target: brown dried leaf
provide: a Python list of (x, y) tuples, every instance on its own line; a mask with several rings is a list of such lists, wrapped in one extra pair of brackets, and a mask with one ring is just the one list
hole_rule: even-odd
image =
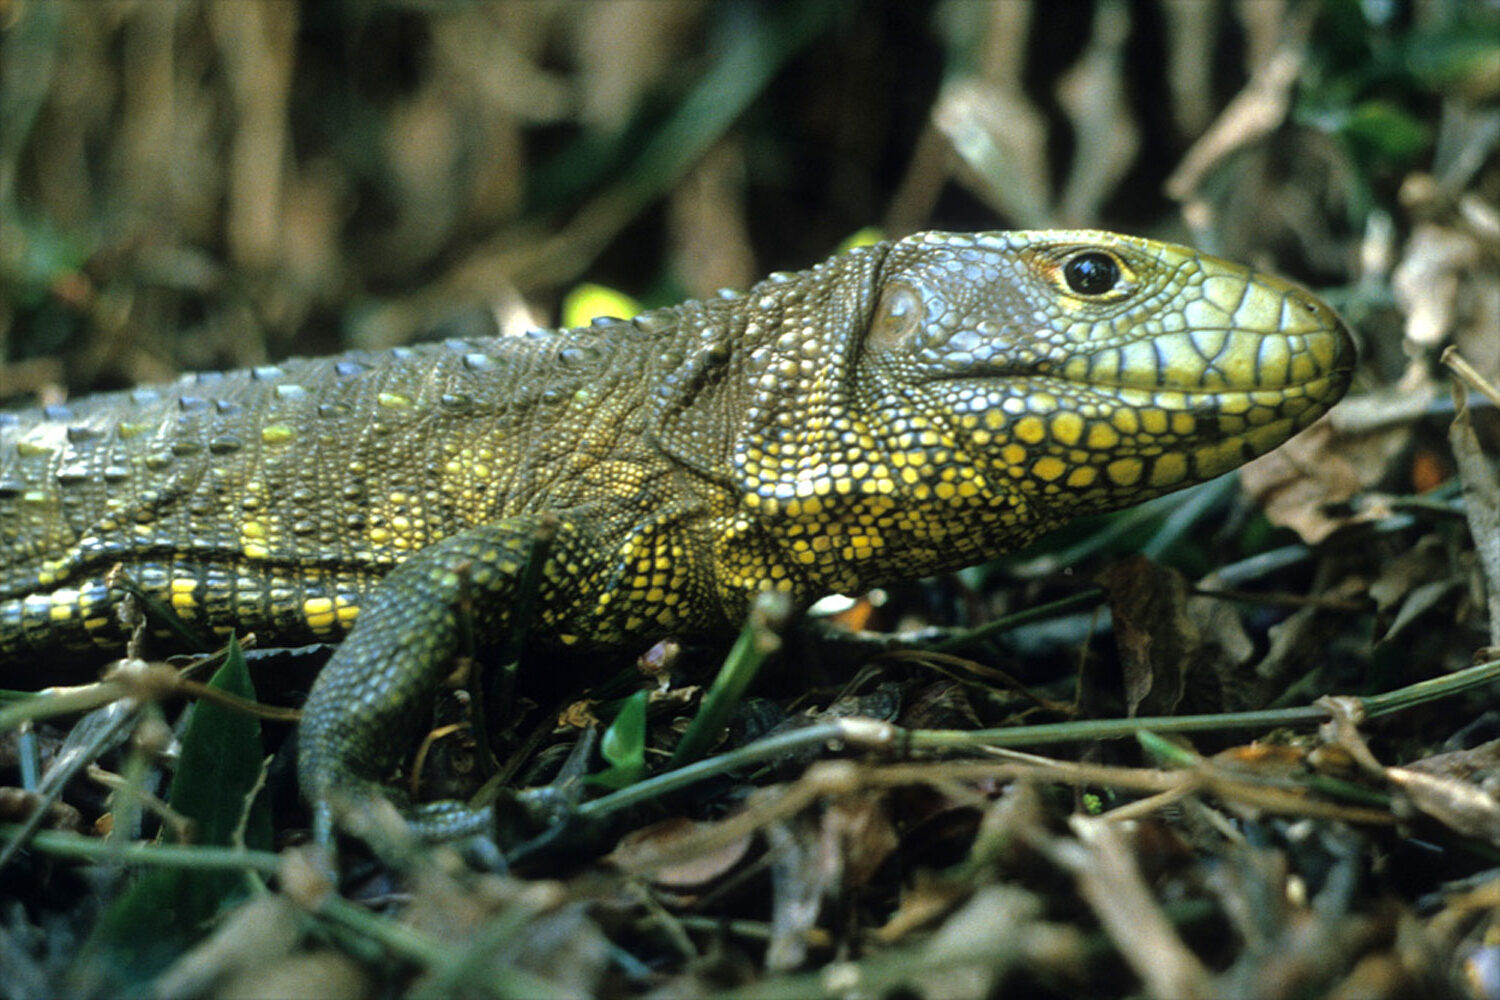
[[(485, 949), (482, 955), (469, 956), (459, 952), (461, 962), (479, 960), (468, 977), (473, 980), (510, 983), (524, 982), (529, 978), (548, 987), (551, 996), (595, 997), (609, 972), (614, 947), (591, 918), (587, 902), (575, 902), (528, 918), (496, 948), (484, 941)], [(412, 986), (411, 996), (431, 996), (436, 988), (433, 984), (420, 980)], [(447, 938), (458, 949), (471, 943), (468, 938)], [(541, 992), (539, 986), (524, 991), (533, 994)], [(477, 937), (482, 938), (486, 928), (477, 928)], [(511, 984), (509, 992), (517, 996), (516, 987)], [(438, 976), (447, 970), (433, 970)], [(503, 914), (497, 919), (508, 920)]]
[(1372, 753), (1359, 727), (1365, 719), (1365, 707), (1363, 701), (1354, 696), (1326, 695), (1317, 700), (1315, 704), (1329, 712), (1329, 719), (1319, 725), (1319, 736), (1323, 743), (1322, 749), (1328, 751), (1329, 759), (1343, 765), (1346, 761), (1372, 777), (1378, 777), (1383, 773), (1382, 766)]
[(61, 401), (61, 393), (58, 387), (64, 376), (64, 367), (60, 359), (53, 357), (40, 357), (30, 359), (7, 361), (0, 365), (0, 397), (10, 398), (26, 395), (35, 396), (40, 403)]
[(1045, 834), (1048, 821), (1046, 809), (1035, 785), (1025, 780), (1009, 784), (982, 815), (970, 854), (973, 863), (996, 866), (1002, 869), (1019, 870), (1031, 864), (1035, 854), (1032, 844)]
[(561, 729), (587, 730), (600, 724), (600, 720), (595, 710), (599, 703), (597, 699), (589, 698), (583, 698), (568, 704), (559, 714), (557, 721), (557, 727)]
[[(1186, 605), (1187, 616), (1195, 624), (1200, 641), (1192, 656), (1192, 671), (1185, 679), (1186, 687), (1180, 711), (1233, 711), (1260, 705), (1251, 688), (1248, 668), (1256, 652), (1256, 645), (1247, 632), (1239, 611), (1235, 603), (1208, 596), (1190, 598)], [(1205, 580), (1201, 586), (1208, 590), (1210, 581)]]
[[(1432, 984), (1422, 982), (1411, 974), (1412, 972), (1396, 953), (1382, 952), (1361, 957), (1347, 976), (1327, 993), (1328, 1000), (1356, 1000), (1360, 998), (1418, 996), (1427, 994)], [(1419, 960), (1425, 965), (1428, 960), (1428, 956), (1422, 955)]]
[(539, 880), (530, 882), (503, 876), (483, 876), (472, 882), (460, 882), (437, 870), (423, 870), (415, 877), (411, 892), (411, 901), (403, 916), (410, 925), (436, 938), (456, 943), (469, 938), (498, 912), (519, 904), (538, 913), (562, 904), (564, 897), (560, 883)]
[(981, 43), (976, 46), (980, 77), (1017, 96), (1024, 95), (1024, 78), (1027, 62), (1027, 43), (1035, 10), (1033, 5), (999, 3), (982, 8), (984, 23)]
[(1293, 529), (1310, 545), (1316, 544), (1343, 525), (1368, 519), (1368, 514), (1337, 517), (1328, 515), (1326, 505), (1345, 502), (1361, 489), (1360, 467), (1344, 456), (1345, 448), (1328, 420), (1322, 420), (1277, 449), (1243, 466), (1240, 471), (1241, 482), (1247, 494), (1262, 507), (1271, 523)]
[[(1368, 587), (1368, 595), (1377, 603), (1376, 634), (1379, 642), (1386, 643), (1398, 640), (1419, 622), (1436, 620), (1427, 616), (1436, 609), (1459, 603), (1470, 584), (1471, 567), (1467, 558), (1454, 558), (1456, 554), (1442, 538), (1435, 534), (1421, 538), (1408, 550), (1383, 563), (1378, 578)], [(1452, 622), (1450, 613), (1445, 620)]]
[[(551, 4), (479, 4), (452, 5), (430, 21), (437, 65), (441, 66), (445, 77), (438, 85), (481, 100), (482, 108), (471, 117), (476, 128), (485, 119), (504, 119), (514, 115), (528, 122), (552, 122), (572, 117), (576, 112), (572, 78), (542, 67), (556, 28), (571, 12)], [(517, 155), (514, 166), (524, 167), (524, 158)], [(484, 173), (508, 173), (504, 170), (485, 169)]]
[(982, 729), (982, 724), (974, 708), (966, 687), (962, 684), (945, 679), (925, 686), (917, 691), (899, 717), (900, 725), (914, 729)]
[[(231, 133), (228, 169), (227, 233), (232, 257), (249, 271), (265, 269), (277, 264), (281, 255), (282, 193), (291, 139), (286, 105), (292, 86), (298, 7), (286, 4), (221, 4), (206, 8), (231, 95), (237, 126)], [(151, 171), (159, 172), (154, 160)]]
[(701, 0), (613, 0), (609, 3), (587, 4), (571, 10), (576, 21), (575, 46), (581, 70), (581, 119), (590, 126), (610, 131), (623, 130), (637, 105), (666, 72), (673, 68), (676, 56), (683, 51), (682, 40), (692, 32), (703, 12)]
[(1421, 539), (1409, 549), (1382, 563), (1379, 576), (1369, 585), (1368, 594), (1375, 601), (1378, 614), (1386, 620), (1395, 613), (1413, 590), (1434, 581), (1452, 579), (1454, 572), (1443, 542), (1434, 534)]
[[(588, 902), (571, 899), (563, 883), (538, 879), (526, 881), (506, 876), (483, 876), (459, 879), (430, 865), (413, 874), (411, 901), (404, 914), (407, 923), (432, 940), (440, 941), (453, 960), (466, 968), (468, 979), (544, 983), (561, 996), (593, 996), (608, 969), (612, 947), (591, 916)], [(491, 932), (496, 921), (515, 927), (503, 940), (495, 941)], [(420, 980), (412, 988), (412, 995), (432, 995), (438, 985)], [(429, 975), (443, 977), (455, 971), (440, 965), (431, 969)]]
[(1305, 18), (1301, 18), (1292, 38), (1254, 70), (1248, 84), (1227, 106), (1207, 132), (1191, 147), (1165, 185), (1168, 196), (1181, 201), (1196, 199), (1204, 179), (1223, 161), (1239, 149), (1261, 141), (1285, 121), (1290, 107), (1294, 87), (1300, 73), (1304, 57)]
[(900, 839), (892, 823), (886, 806), (887, 794), (883, 791), (867, 790), (838, 797), (823, 815), (822, 834), (827, 845), (825, 850), (835, 852), (841, 857), (844, 871), (842, 885), (846, 888), (857, 888), (865, 884), (896, 850), (900, 845)]
[(894, 720), (900, 711), (903, 699), (903, 687), (895, 682), (883, 681), (870, 690), (844, 692), (824, 709), (808, 708), (801, 716), (811, 721), (820, 722), (842, 719), (864, 718), (886, 721)]
[[(1493, 254), (1483, 258), (1482, 265), (1469, 273), (1460, 291), (1461, 312), (1458, 326), (1452, 338), (1453, 347), (1459, 350), (1478, 374), (1492, 383), (1500, 381), (1500, 318), (1500, 274), (1493, 262)], [(1500, 242), (1496, 237), (1485, 241), (1492, 246)]]
[(1228, 770), (1249, 772), (1261, 778), (1279, 778), (1304, 774), (1307, 769), (1307, 754), (1299, 747), (1272, 744), (1253, 743), (1225, 749), (1209, 758), (1213, 763)]
[(1430, 349), (1445, 342), (1455, 328), (1461, 279), (1478, 262), (1481, 251), (1478, 241), (1469, 233), (1432, 223), (1421, 223), (1414, 230), (1406, 245), (1404, 253), (1392, 276), (1392, 287), (1400, 306), (1406, 314), (1406, 338), (1413, 346)]
[[(11, 786), (0, 786), (0, 823), (19, 823), (28, 821), (44, 799), (35, 792)], [(47, 818), (44, 822), (44, 828), (56, 830), (77, 831), (81, 824), (81, 816), (77, 808), (71, 804), (59, 801), (49, 804)]]
[(1111, 565), (1095, 579), (1107, 591), (1123, 670), (1128, 715), (1170, 715), (1183, 697), (1184, 679), (1200, 640), (1197, 626), (1185, 612), (1188, 590), (1186, 582), (1177, 572), (1158, 566), (1139, 554)]
[(1202, 133), (1210, 121), (1214, 110), (1213, 87), (1215, 37), (1224, 10), (1217, 5), (1203, 3), (1199, 0), (1164, 0), (1160, 5), (1168, 42), (1168, 58), (1166, 80), (1170, 93), (1174, 126), (1179, 136), (1193, 137)]
[(679, 892), (700, 890), (725, 876), (740, 865), (749, 852), (754, 839), (748, 832), (723, 842), (715, 842), (709, 849), (683, 854), (682, 845), (690, 840), (702, 838), (703, 834), (719, 824), (696, 822), (680, 816), (634, 831), (624, 837), (605, 860), (619, 868), (644, 875), (663, 888)]
[(1024, 960), (1027, 940), (1042, 911), (1042, 900), (1020, 887), (1008, 885), (988, 885), (978, 889), (964, 906), (946, 921), (923, 950), (922, 963), (925, 968), (919, 981), (913, 984), (921, 996), (978, 1000), (995, 995), (998, 983), (1011, 967)]
[(1500, 845), (1500, 801), (1476, 786), (1457, 780), (1407, 768), (1394, 767), (1385, 769), (1386, 778), (1404, 793), (1415, 807), (1458, 833)]
[(668, 204), (672, 242), (671, 265), (691, 297), (706, 299), (722, 288), (744, 289), (758, 276), (746, 217), (745, 190), (747, 171), (742, 144), (733, 132), (713, 145), (670, 192)]
[[(1416, 587), (1405, 595), (1390, 626), (1379, 638), (1380, 643), (1388, 643), (1398, 639), (1410, 628), (1431, 612), (1453, 602), (1465, 589), (1465, 581), (1457, 577), (1450, 579), (1433, 581)], [(1447, 618), (1448, 623), (1453, 620), (1451, 614)]]
[(659, 694), (669, 690), (672, 678), (672, 672), (681, 660), (682, 648), (680, 641), (674, 638), (667, 638), (654, 643), (648, 650), (637, 657), (636, 666), (643, 678), (655, 681), (657, 685), (655, 693)]
[(1500, 775), (1500, 738), (1468, 749), (1433, 755), (1409, 763), (1404, 767), (1408, 770), (1451, 779), (1473, 782)]
[(783, 971), (800, 966), (806, 957), (808, 945), (820, 914), (823, 900), (835, 894), (842, 872), (841, 857), (805, 814), (788, 821), (769, 824), (765, 830), (770, 846), (772, 886), (771, 936), (765, 959), (768, 971)]

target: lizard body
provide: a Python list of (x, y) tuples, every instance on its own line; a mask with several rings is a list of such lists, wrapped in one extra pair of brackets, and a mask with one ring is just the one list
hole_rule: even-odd
[(117, 566), (195, 626), (249, 630), (280, 644), (344, 638), (310, 694), (299, 737), (299, 777), (326, 830), (332, 795), (373, 796), (415, 736), (459, 641), (461, 602), (484, 631), (504, 630), (523, 564), (539, 531), (554, 534), (540, 581), (533, 635), (604, 645), (732, 629), (760, 589), (786, 590), (798, 601), (973, 564), (1016, 547), (1074, 517), (1124, 506), (1223, 474), (1308, 426), (1346, 391), (1354, 355), (1347, 331), (1328, 307), (1289, 283), (1180, 247), (1093, 231), (930, 234), (848, 251), (802, 273), (773, 275), (746, 292), (570, 330), (305, 359), (245, 371), (187, 376), (169, 386), (86, 397), (61, 407), (0, 415), (0, 658), (121, 643), (108, 574)]

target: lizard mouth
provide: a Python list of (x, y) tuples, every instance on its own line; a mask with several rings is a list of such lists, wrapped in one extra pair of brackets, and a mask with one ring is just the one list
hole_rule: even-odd
[(1265, 334), (1241, 329), (1188, 331), (1159, 334), (1095, 352), (1075, 355), (1060, 362), (1040, 361), (1034, 373), (1102, 390), (1129, 390), (1225, 396), (1285, 392), (1306, 388), (1325, 380), (1341, 394), (1352, 376), (1355, 358), (1352, 340), (1344, 325), (1336, 321), (1323, 329), (1291, 334)]
[[(1277, 425), (1282, 440), (1311, 423), (1343, 397), (1352, 378), (1355, 358), (1352, 340), (1342, 324), (1318, 303), (1331, 323), (1321, 329), (1286, 335), (1268, 335), (1239, 330), (1198, 331), (1159, 335), (1058, 361), (1041, 358), (943, 378), (959, 380), (985, 400), (981, 407), (1005, 412), (1008, 422), (1029, 415), (1050, 422), (1060, 413), (1070, 413), (1089, 423), (1103, 421), (1126, 430), (1138, 426), (1149, 433), (1168, 435), (1180, 446), (1190, 447), (1192, 441), (1213, 442), (1253, 434), (1256, 454), (1269, 449), (1278, 432), (1259, 429)], [(1113, 440), (1111, 432), (1098, 431), (1100, 440)]]
[(1051, 363), (1043, 359), (964, 381), (971, 412), (982, 411), (969, 443), (992, 453), (1007, 477), (1040, 483), (1030, 501), (1042, 507), (1071, 492), (1137, 498), (1162, 493), (1217, 476), (1271, 450), (1313, 423), (1345, 395), (1356, 361), (1351, 336), (1326, 307), (1320, 307), (1331, 321), (1320, 328), (1283, 335), (1254, 334), (1240, 330), (1163, 334)]

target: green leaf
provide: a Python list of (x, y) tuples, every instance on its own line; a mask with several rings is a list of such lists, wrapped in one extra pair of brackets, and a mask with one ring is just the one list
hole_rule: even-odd
[(853, 248), (872, 245), (887, 238), (884, 232), (880, 227), (872, 226), (866, 226), (856, 231), (841, 241), (837, 248), (840, 253)]
[(606, 731), (601, 741), (601, 754), (611, 767), (589, 778), (593, 782), (616, 790), (638, 782), (645, 772), (646, 716), (647, 692), (639, 691), (623, 702), (613, 722)]
[[(207, 923), (223, 909), (246, 895), (253, 877), (243, 873), (181, 869), (158, 869), (145, 872), (104, 914), (81, 957), (83, 976), (101, 976), (120, 986), (137, 983), (161, 970), (203, 933)], [(263, 754), (259, 721), (254, 717), (205, 700), (192, 707), (168, 800), (171, 807), (194, 823), (193, 843), (230, 847), (243, 821), (245, 847), (268, 850), (272, 842), (271, 817), (263, 796), (257, 795), (246, 817), (246, 803), (259, 782)], [(253, 700), (254, 692), (239, 644), (231, 640), (228, 656), (208, 687)]]
[[(179, 764), (168, 795), (172, 807), (195, 822), (197, 843), (229, 846), (244, 813), (246, 799), (259, 780), (263, 754), (259, 719), (213, 702), (201, 702), (195, 706), (183, 738)], [(225, 664), (215, 673), (208, 686), (250, 701), (256, 697), (239, 643), (231, 638)], [(269, 850), (273, 839), (269, 812), (263, 799), (257, 799), (246, 824), (245, 847)]]
[(1377, 167), (1397, 167), (1410, 163), (1423, 154), (1430, 143), (1429, 131), (1419, 120), (1395, 104), (1379, 100), (1368, 100), (1355, 106), (1341, 125), (1340, 132), (1356, 154)]
[(567, 328), (586, 326), (596, 317), (609, 317), (628, 319), (637, 315), (642, 311), (640, 304), (632, 297), (615, 289), (592, 283), (581, 283), (568, 292), (562, 304), (562, 325)]

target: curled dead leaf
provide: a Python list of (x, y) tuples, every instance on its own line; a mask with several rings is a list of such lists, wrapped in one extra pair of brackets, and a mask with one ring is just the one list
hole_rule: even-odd
[(679, 892), (701, 890), (733, 871), (747, 857), (754, 838), (748, 832), (720, 842), (705, 841), (704, 834), (716, 828), (719, 824), (692, 821), (684, 817), (676, 817), (633, 832), (624, 837), (606, 859), (620, 869), (643, 874), (660, 887)]
[(1199, 639), (1197, 628), (1184, 612), (1188, 588), (1180, 573), (1156, 565), (1143, 556), (1133, 556), (1110, 566), (1096, 578), (1108, 593), (1122, 664), (1128, 715), (1170, 715), (1183, 697), (1184, 677)]
[(1274, 451), (1246, 464), (1240, 471), (1241, 482), (1247, 494), (1260, 506), (1273, 524), (1291, 528), (1308, 544), (1317, 544), (1343, 525), (1368, 519), (1366, 514), (1334, 515), (1329, 513), (1329, 505), (1342, 503), (1355, 495), (1363, 485), (1358, 466), (1347, 457), (1331, 423), (1325, 419)]
[(1492, 795), (1473, 785), (1451, 778), (1400, 767), (1386, 768), (1386, 778), (1405, 794), (1413, 806), (1460, 834), (1500, 845), (1500, 803)]

